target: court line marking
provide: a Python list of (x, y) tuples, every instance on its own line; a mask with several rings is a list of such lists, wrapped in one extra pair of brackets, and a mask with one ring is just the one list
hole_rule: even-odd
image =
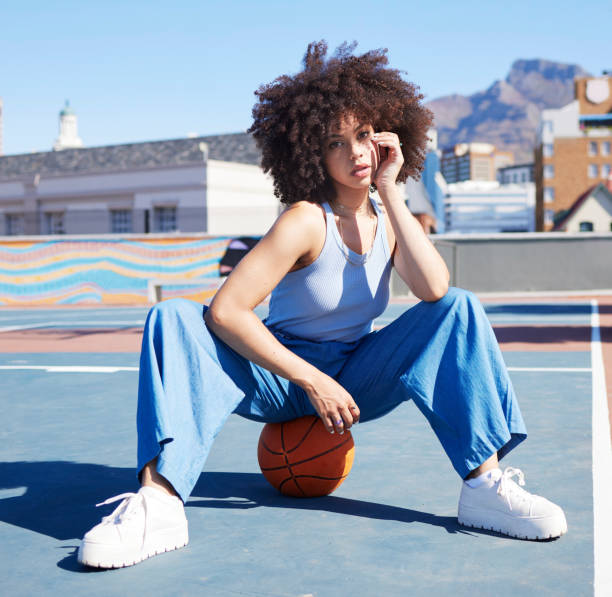
[(612, 503), (612, 451), (607, 396), (601, 339), (598, 302), (592, 298), (591, 330), (592, 390), (592, 472), (593, 476), (594, 566), (594, 596), (598, 597), (612, 594), (612, 568), (609, 563), (612, 559), (612, 541), (607, 539), (612, 527), (612, 511), (610, 507)]
[(73, 366), (41, 365), (37, 366), (33, 365), (6, 365), (4, 366), (0, 366), (0, 370), (35, 370), (44, 371), (52, 373), (113, 373), (121, 371), (138, 371), (139, 367), (119, 366), (83, 366), (79, 365)]
[(29, 324), (8, 326), (0, 327), (0, 332), (6, 332), (22, 330), (29, 329), (34, 329), (42, 327), (50, 324), (46, 322), (44, 323)]
[[(101, 366), (79, 365), (1, 365), (0, 370), (37, 370), (51, 372), (74, 373), (112, 373), (120, 371), (138, 371), (139, 367), (121, 366)], [(508, 371), (515, 372), (567, 372), (574, 373), (591, 372), (592, 368), (565, 368), (543, 367), (507, 367)]]
[(145, 320), (101, 320), (97, 321), (87, 320), (80, 321), (76, 320), (65, 321), (48, 321), (37, 323), (0, 327), (0, 333), (6, 332), (42, 328), (50, 328), (59, 327), (68, 330), (74, 329), (74, 325), (81, 325), (85, 324), (89, 327), (105, 327), (117, 325), (128, 325), (132, 327), (140, 327), (145, 324)]
[(560, 367), (507, 367), (508, 371), (517, 372), (591, 372), (592, 368), (588, 367), (582, 368)]

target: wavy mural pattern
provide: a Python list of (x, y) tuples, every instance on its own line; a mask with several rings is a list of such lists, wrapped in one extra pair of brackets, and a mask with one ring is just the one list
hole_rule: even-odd
[(39, 241), (0, 240), (0, 305), (68, 304), (91, 303), (122, 304), (144, 304), (148, 302), (148, 285), (150, 280), (163, 281), (164, 298), (180, 296), (203, 302), (213, 294), (219, 285), (219, 263), (233, 237), (196, 238), (192, 237), (171, 238), (113, 239), (101, 238), (44, 240)]

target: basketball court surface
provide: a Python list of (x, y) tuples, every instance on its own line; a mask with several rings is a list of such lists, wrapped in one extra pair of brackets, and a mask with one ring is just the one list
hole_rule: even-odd
[[(263, 478), (257, 465), (257, 445), (261, 425), (232, 416), (219, 435), (186, 510), (191, 529), (188, 547), (153, 558), (133, 567), (101, 572), (80, 567), (75, 557), (81, 536), (117, 505), (95, 508), (96, 502), (138, 488), (135, 476), (135, 418), (140, 338), (147, 308), (111, 307), (0, 309), (0, 574), (3, 596), (55, 595), (70, 596), (176, 595), (286, 597), (449, 595), (569, 595), (612, 596), (612, 453), (610, 448), (609, 399), (612, 395), (612, 296), (515, 296), (482, 299), (501, 346), (530, 436), (501, 463), (524, 470), (527, 490), (543, 495), (564, 507), (570, 530), (561, 539), (547, 542), (521, 541), (458, 526), (456, 513), (460, 482), (427, 424), (414, 405), (409, 402), (382, 419), (354, 427), (355, 461), (349, 477), (335, 493), (325, 498), (299, 499), (280, 496)], [(376, 324), (385, 325), (414, 303), (394, 301)]]

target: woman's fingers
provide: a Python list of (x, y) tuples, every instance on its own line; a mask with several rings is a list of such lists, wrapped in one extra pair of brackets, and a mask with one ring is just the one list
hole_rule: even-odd
[(345, 389), (332, 378), (322, 374), (320, 383), (308, 393), (310, 400), (326, 429), (330, 433), (337, 433), (342, 434), (346, 430), (350, 429), (353, 424), (358, 422), (360, 414), (359, 409), (352, 397)]
[[(332, 413), (323, 419), (325, 426), (330, 433), (336, 432), (340, 434), (343, 434), (345, 430), (349, 430), (353, 424), (358, 423), (360, 414), (359, 409), (355, 403), (351, 403), (351, 406), (343, 406), (339, 407), (337, 412)], [(325, 420), (327, 420), (328, 424), (325, 424)], [(329, 421), (331, 424), (331, 431), (330, 428)]]
[(334, 425), (335, 429), (339, 434), (343, 434), (345, 429), (345, 427), (344, 420), (338, 415), (336, 419), (334, 421)]
[(360, 415), (360, 411), (358, 407), (355, 403), (352, 403), (349, 407), (353, 420), (353, 424), (358, 423), (359, 421)]
[(332, 434), (334, 433), (334, 425), (332, 417), (328, 416), (320, 416), (321, 419), (327, 431)]

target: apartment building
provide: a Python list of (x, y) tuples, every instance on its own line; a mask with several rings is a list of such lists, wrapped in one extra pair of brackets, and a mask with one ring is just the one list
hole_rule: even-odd
[(605, 75), (600, 77), (584, 77), (575, 79), (575, 100), (560, 109), (542, 111), (535, 152), (536, 212), (536, 230), (541, 231), (552, 230), (567, 214), (579, 197), (599, 183), (606, 184), (612, 173), (612, 76)]
[(442, 151), (441, 162), (441, 173), (448, 184), (469, 180), (476, 181), (496, 181), (498, 169), (514, 164), (514, 156), (512, 152), (497, 150), (494, 145), (487, 143), (473, 143), (461, 143)]
[(530, 182), (534, 182), (534, 165), (532, 161), (531, 163), (517, 164), (499, 168), (497, 172), (497, 179), (500, 184), (518, 184)]

